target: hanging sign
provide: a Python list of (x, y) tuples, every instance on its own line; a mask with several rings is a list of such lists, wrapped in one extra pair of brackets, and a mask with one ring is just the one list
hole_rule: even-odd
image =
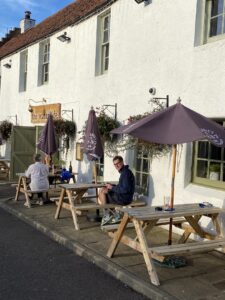
[(31, 112), (31, 123), (36, 123), (34, 124), (40, 123), (44, 123), (47, 121), (47, 117), (50, 112), (53, 116), (53, 119), (60, 119), (61, 117), (61, 104), (59, 103), (55, 103), (57, 104), (51, 104), (36, 106), (31, 106), (32, 111)]

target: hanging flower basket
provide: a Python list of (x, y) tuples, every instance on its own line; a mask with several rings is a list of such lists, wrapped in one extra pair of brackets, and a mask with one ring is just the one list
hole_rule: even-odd
[[(168, 145), (159, 144), (147, 142), (143, 140), (139, 139), (136, 138), (130, 135), (120, 135), (120, 139), (114, 143), (115, 142), (108, 143), (107, 141), (106, 146), (106, 151), (109, 156), (113, 156), (117, 154), (122, 151), (131, 150), (141, 146), (143, 151), (147, 152), (148, 153), (150, 157), (160, 157), (166, 154), (170, 151), (171, 147)], [(142, 114), (134, 115), (130, 116), (127, 120), (128, 124), (134, 121), (140, 120), (148, 115), (161, 110), (164, 108), (162, 104), (156, 99), (152, 99), (154, 100), (149, 100), (153, 103), (154, 107), (152, 111), (153, 112), (146, 112)]]
[(54, 124), (56, 132), (56, 133), (59, 137), (63, 137), (66, 136), (73, 139), (76, 135), (76, 126), (75, 122), (67, 120), (59, 119), (58, 120), (54, 120)]
[(113, 135), (113, 137), (110, 133), (113, 129), (118, 128), (120, 125), (120, 123), (115, 119), (107, 115), (104, 111), (100, 111), (97, 117), (97, 121), (101, 137), (102, 137), (103, 141), (109, 141), (109, 142), (115, 139), (117, 135)]
[(0, 122), (0, 132), (3, 140), (7, 140), (9, 139), (11, 135), (12, 129), (13, 124), (10, 122), (6, 120), (3, 120), (5, 121)]

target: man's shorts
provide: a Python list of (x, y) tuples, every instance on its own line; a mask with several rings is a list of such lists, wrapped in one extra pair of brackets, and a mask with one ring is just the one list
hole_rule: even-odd
[(127, 205), (131, 203), (132, 201), (133, 200), (129, 201), (125, 201), (119, 197), (119, 195), (113, 191), (108, 191), (108, 193), (106, 195), (107, 203), (109, 203), (121, 205)]

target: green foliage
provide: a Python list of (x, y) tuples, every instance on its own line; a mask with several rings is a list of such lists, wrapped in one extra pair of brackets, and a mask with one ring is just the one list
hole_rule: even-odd
[(2, 136), (2, 137), (4, 140), (8, 140), (10, 137), (12, 130), (12, 126), (14, 125), (10, 122), (6, 120), (5, 120), (1, 122), (0, 125), (0, 132)]
[[(107, 142), (106, 145), (105, 149), (107, 153), (109, 156), (113, 156), (117, 154), (121, 151), (136, 149), (137, 147), (141, 147), (144, 152), (148, 153), (150, 157), (160, 157), (166, 154), (170, 151), (171, 147), (168, 145), (159, 144), (147, 142), (136, 138), (130, 135), (120, 135), (120, 139), (116, 142)], [(135, 121), (139, 120), (151, 114), (161, 110), (165, 107), (160, 103), (158, 99), (153, 99), (149, 101), (153, 103), (153, 108), (151, 112), (146, 112), (142, 114), (134, 115), (130, 116), (127, 120), (128, 124), (134, 121)]]
[(114, 129), (119, 127), (120, 125), (120, 123), (115, 119), (107, 115), (104, 111), (100, 111), (99, 115), (97, 117), (97, 121), (100, 133), (101, 136), (104, 141), (109, 141), (113, 138), (115, 138), (115, 135), (111, 136), (110, 132)]
[(75, 122), (67, 120), (59, 119), (58, 120), (54, 120), (55, 130), (56, 130), (56, 134), (60, 137), (66, 136), (70, 138), (75, 138), (76, 132), (76, 126)]

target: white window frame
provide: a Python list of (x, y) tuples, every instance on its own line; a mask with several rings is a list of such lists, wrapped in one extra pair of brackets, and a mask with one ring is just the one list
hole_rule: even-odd
[(39, 44), (39, 59), (38, 78), (38, 85), (43, 85), (48, 83), (49, 81), (50, 60), (50, 41), (49, 39), (44, 41)]
[[(144, 147), (139, 145), (136, 149), (135, 169), (135, 189), (139, 194), (143, 194), (144, 196), (148, 196), (149, 188), (149, 183), (150, 169), (151, 159), (150, 155), (147, 150), (144, 149)], [(146, 167), (147, 164), (147, 170), (143, 169)]]
[[(205, 42), (212, 42), (221, 39), (225, 38), (225, 0), (220, 0), (218, 1), (223, 1), (223, 12), (213, 16), (211, 14), (212, 6), (212, 2), (216, 0), (206, 0), (205, 15)], [(222, 18), (221, 26), (221, 33), (220, 33), (210, 36), (211, 26), (211, 21), (214, 20), (218, 19), (219, 17)]]
[[(193, 168), (192, 180), (193, 182), (194, 183), (214, 188), (225, 189), (225, 148), (219, 148), (218, 146), (220, 153), (220, 158), (213, 158), (211, 154), (212, 154), (212, 149), (214, 149), (218, 147), (213, 146), (213, 148), (212, 148), (212, 144), (206, 140), (201, 140), (203, 141), (195, 142), (194, 145)], [(210, 172), (210, 165), (218, 165), (220, 169), (218, 176), (218, 179), (212, 178), (211, 179)], [(202, 156), (201, 157), (199, 148), (201, 144), (204, 145), (205, 143), (205, 149), (207, 149), (206, 154), (208, 155), (204, 156)], [(225, 121), (220, 121), (219, 123), (224, 126), (225, 126)], [(201, 163), (203, 167), (201, 170)]]
[(110, 42), (110, 30), (111, 18), (111, 14), (110, 10), (108, 10), (99, 16), (98, 15), (97, 30), (97, 36), (96, 57), (96, 75), (101, 75), (107, 73), (109, 68), (109, 62)]
[(28, 72), (27, 74), (28, 68), (28, 50), (26, 50), (20, 53), (20, 70), (19, 87), (19, 91), (22, 92), (26, 91), (27, 89), (27, 78)]
[(43, 44), (43, 51), (42, 56), (43, 54), (42, 63), (42, 84), (44, 84), (48, 83), (49, 79), (49, 70), (50, 54), (50, 41), (47, 41), (47, 42)]

